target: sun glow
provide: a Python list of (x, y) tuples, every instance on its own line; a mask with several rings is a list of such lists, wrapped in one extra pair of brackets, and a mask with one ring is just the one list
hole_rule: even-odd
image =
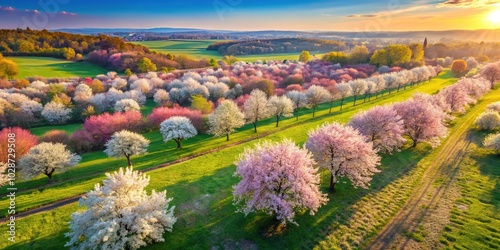
[(494, 24), (499, 25), (500, 23), (500, 9), (498, 9), (496, 10), (491, 13), (490, 12), (489, 19), (492, 24)]

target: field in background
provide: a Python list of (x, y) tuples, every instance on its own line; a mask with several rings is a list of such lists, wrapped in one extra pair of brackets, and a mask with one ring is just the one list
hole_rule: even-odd
[[(215, 51), (211, 51), (205, 50), (209, 45), (223, 40), (162, 40), (156, 41), (133, 42), (147, 47), (154, 51), (155, 51), (167, 54), (168, 53), (176, 55), (186, 55), (195, 58), (207, 58), (222, 59), (222, 55)], [(243, 61), (252, 62), (259, 60), (298, 60), (299, 56), (299, 53), (274, 53), (270, 54), (250, 55), (241, 55), (236, 57)], [(323, 54), (317, 54), (316, 57), (320, 59)], [(310, 52), (313, 56), (314, 52)]]
[(96, 65), (85, 62), (80, 62), (68, 61), (61, 59), (45, 57), (8, 57), (8, 59), (13, 60), (18, 66), (19, 74), (16, 78), (21, 79), (28, 77), (38, 76), (49, 77), (71, 77), (75, 76), (82, 77), (91, 77), (108, 72), (107, 70)]

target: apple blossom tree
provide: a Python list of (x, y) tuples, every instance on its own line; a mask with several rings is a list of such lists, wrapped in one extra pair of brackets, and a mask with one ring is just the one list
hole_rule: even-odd
[(135, 100), (131, 99), (122, 99), (118, 101), (117, 101), (114, 106), (114, 110), (117, 112), (138, 111), (140, 111), (140, 107), (138, 103)]
[(72, 111), (64, 105), (53, 101), (46, 104), (41, 113), (41, 114), (49, 123), (54, 124), (63, 124), (67, 122), (71, 117), (71, 115)]
[(476, 126), (480, 129), (483, 130), (487, 130), (491, 131), (496, 129), (496, 128), (500, 127), (500, 115), (498, 112), (491, 110), (488, 109), (477, 117), (475, 121)]
[(294, 108), (294, 112), (296, 112), (296, 120), (298, 120), (299, 114), (299, 108), (307, 106), (307, 98), (305, 94), (305, 93), (295, 90), (293, 90), (287, 93), (287, 97), (293, 102)]
[(25, 177), (29, 179), (33, 178), (43, 173), (49, 178), (49, 183), (52, 183), (52, 178), (53, 174), (56, 170), (59, 172), (64, 172), (69, 167), (76, 166), (81, 159), (81, 157), (68, 151), (63, 143), (55, 143), (43, 142), (31, 148), (28, 153), (21, 158), (18, 166)]
[(111, 139), (106, 142), (104, 151), (108, 157), (120, 158), (121, 157), (126, 157), (128, 164), (128, 166), (132, 166), (132, 161), (131, 163), (130, 157), (134, 155), (140, 155), (146, 153), (149, 145), (150, 141), (145, 138), (141, 135), (127, 130), (123, 130), (114, 133), (111, 137)]
[(107, 179), (103, 180), (103, 185), (96, 184), (94, 189), (86, 193), (79, 201), (79, 205), (86, 208), (71, 214), (70, 231), (64, 235), (70, 239), (65, 246), (77, 249), (137, 249), (153, 242), (164, 242), (163, 234), (171, 231), (177, 219), (174, 215), (175, 206), (170, 206), (171, 198), (166, 199), (166, 191), (158, 192), (153, 190), (149, 196), (145, 190), (149, 183), (151, 178), (130, 167), (125, 169), (121, 168), (113, 173), (106, 173)]
[(340, 110), (342, 110), (343, 105), (345, 98), (346, 98), (352, 95), (352, 88), (350, 84), (346, 83), (339, 83), (335, 85), (336, 91), (337, 89), (337, 94), (340, 98), (341, 102), (340, 106)]
[(274, 216), (284, 224), (288, 222), (298, 225), (294, 219), (296, 211), (309, 210), (312, 216), (328, 200), (325, 194), (321, 193), (319, 189), (320, 177), (318, 173), (318, 169), (314, 167), (315, 163), (310, 152), (303, 148), (299, 148), (291, 141), (286, 139), (281, 142), (270, 142), (266, 141), (258, 145), (253, 149), (246, 148), (244, 153), (240, 155), (236, 163), (237, 168), (234, 174), (242, 180), (234, 187), (233, 196), (234, 205), (238, 206), (238, 211), (242, 212), (246, 215), (252, 212), (259, 210), (268, 214)]
[(177, 149), (182, 149), (182, 141), (185, 139), (191, 138), (197, 135), (197, 130), (192, 124), (189, 118), (181, 116), (174, 116), (167, 119), (160, 124), (160, 131), (166, 143), (170, 140), (174, 140), (177, 144)]
[(235, 129), (240, 127), (245, 124), (244, 115), (233, 101), (229, 100), (225, 100), (220, 103), (216, 110), (208, 116), (208, 122), (209, 128), (208, 133), (216, 136), (220, 136), (225, 135), (228, 142), (229, 140), (229, 135), (235, 131)]
[(273, 96), (269, 98), (268, 103), (268, 107), (270, 111), (270, 113), (276, 117), (276, 127), (278, 127), (281, 116), (283, 116), (288, 117), (293, 115), (294, 107), (294, 105), (292, 101), (286, 96)]
[(313, 118), (315, 115), (315, 110), (318, 105), (322, 103), (330, 101), (332, 98), (331, 94), (324, 88), (320, 86), (314, 85), (310, 87), (309, 88), (305, 93), (307, 100), (308, 106), (312, 108), (313, 112)]
[(354, 99), (353, 105), (355, 107), (358, 96), (362, 95), (366, 92), (367, 88), (367, 84), (365, 80), (361, 79), (355, 79), (357, 80), (350, 81), (349, 84), (351, 87), (352, 91), (352, 95)]
[(266, 93), (258, 89), (254, 89), (250, 94), (250, 96), (245, 102), (243, 106), (243, 111), (247, 120), (253, 124), (254, 128), (254, 132), (257, 132), (257, 121), (261, 120), (270, 116), (269, 109), (267, 103), (268, 102)]

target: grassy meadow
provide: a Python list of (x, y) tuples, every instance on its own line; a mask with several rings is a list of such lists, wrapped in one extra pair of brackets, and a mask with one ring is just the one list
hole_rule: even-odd
[[(133, 42), (147, 47), (154, 51), (155, 51), (167, 54), (168, 53), (176, 55), (186, 55), (194, 58), (221, 59), (224, 57), (216, 51), (211, 51), (205, 50), (209, 45), (223, 40), (161, 40), (157, 41), (153, 41)], [(240, 60), (248, 62), (254, 62), (258, 60), (299, 60), (299, 53), (270, 53), (272, 54), (250, 55), (245, 55), (235, 56)], [(316, 54), (316, 58), (321, 58), (323, 54)]]
[(82, 77), (92, 77), (101, 74), (105, 74), (108, 70), (87, 62), (80, 62), (68, 61), (61, 59), (46, 57), (8, 57), (8, 59), (13, 60), (18, 66), (19, 74), (16, 78), (21, 79), (28, 77), (41, 76), (49, 78), (52, 77), (71, 77), (75, 76)]
[[(166, 234), (166, 243), (156, 244), (147, 247), (154, 249), (175, 248), (199, 248), (204, 249), (216, 246), (227, 248), (245, 248), (255, 246), (262, 248), (302, 247), (307, 248), (319, 247), (331, 237), (330, 232), (333, 228), (342, 229), (356, 211), (353, 207), (360, 202), (365, 202), (385, 188), (394, 186), (394, 192), (401, 192), (406, 189), (397, 187), (397, 183), (410, 184), (415, 183), (398, 180), (408, 174), (420, 160), (432, 151), (425, 143), (414, 149), (404, 148), (402, 152), (383, 156), (382, 173), (375, 175), (371, 190), (353, 189), (344, 179), (339, 185), (337, 193), (329, 194), (330, 202), (319, 211), (315, 217), (306, 214), (297, 216), (299, 227), (293, 226), (282, 232), (277, 232), (273, 228), (277, 223), (268, 216), (260, 213), (251, 214), (246, 218), (241, 214), (234, 213), (235, 209), (232, 203), (231, 187), (239, 180), (231, 176), (235, 169), (233, 163), (245, 147), (254, 145), (259, 134), (265, 134), (267, 140), (280, 140), (284, 138), (290, 138), (300, 144), (307, 139), (307, 131), (327, 121), (347, 122), (349, 118), (360, 110), (383, 104), (401, 101), (410, 97), (416, 92), (433, 93), (444, 87), (457, 81), (447, 72), (432, 80), (391, 95), (386, 95), (354, 107), (349, 99), (341, 113), (336, 101), (332, 114), (328, 113), (328, 103), (319, 107), (316, 117), (312, 118), (309, 110), (302, 110), (298, 123), (293, 117), (282, 121), (279, 128), (274, 128), (274, 119), (267, 119), (259, 124), (259, 132), (254, 135), (251, 125), (247, 125), (231, 136), (231, 141), (225, 143), (225, 138), (214, 138), (208, 135), (201, 135), (186, 141), (182, 150), (175, 150), (174, 142), (163, 143), (157, 130), (144, 135), (151, 141), (148, 154), (132, 158), (135, 168), (144, 170), (163, 163), (223, 146), (228, 146), (218, 151), (148, 172), (151, 177), (149, 189), (168, 190), (167, 196), (174, 197), (172, 204), (176, 206), (175, 214), (179, 219), (172, 233)], [(38, 206), (83, 193), (104, 179), (104, 173), (125, 165), (125, 159), (107, 159), (102, 151), (82, 155), (82, 162), (75, 168), (54, 176), (54, 184), (48, 186), (46, 177), (18, 183), (19, 192), (16, 198), (18, 211), (27, 210)], [(18, 220), (18, 242), (14, 245), (0, 242), (0, 248), (22, 249), (31, 248), (61, 248), (65, 241), (63, 233), (67, 231), (67, 222), (71, 213), (77, 210), (77, 204), (73, 203), (50, 211), (29, 216)], [(392, 210), (384, 212), (383, 219), (388, 217), (402, 205), (409, 194), (404, 192), (397, 196), (384, 196), (383, 199), (391, 201), (388, 205), (394, 206)], [(322, 171), (322, 191), (327, 193), (328, 172)], [(0, 207), (5, 207), (7, 200), (2, 196)], [(379, 228), (384, 219), (373, 226)]]

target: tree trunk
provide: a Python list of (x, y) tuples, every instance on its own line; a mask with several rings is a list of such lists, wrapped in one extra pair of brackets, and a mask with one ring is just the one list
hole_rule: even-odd
[(254, 127), (254, 131), (256, 134), (257, 130), (257, 123), (255, 122), (253, 122)]
[(329, 112), (330, 114), (333, 106), (333, 101), (331, 101), (330, 104)]
[(130, 156), (129, 155), (125, 155), (127, 159), (128, 165), (129, 167), (132, 166), (131, 159), (130, 161)]
[(297, 113), (296, 117), (296, 121), (298, 121), (299, 115), (299, 111), (297, 108), (296, 113)]
[(417, 145), (417, 140), (413, 140), (413, 144), (412, 147), (416, 147)]
[(177, 149), (181, 149), (182, 147), (181, 142), (182, 144), (182, 139), (178, 139), (180, 138), (174, 140), (177, 144)]
[(342, 111), (343, 103), (344, 99), (342, 97), (340, 107), (340, 111)]
[(229, 141), (229, 134), (226, 134), (226, 140)]
[(333, 174), (331, 174), (330, 183), (330, 189), (332, 192), (336, 192), (335, 191), (336, 177), (335, 179)]
[(280, 116), (277, 116), (276, 123), (276, 127), (278, 127), (280, 118)]
[(315, 117), (315, 107), (313, 107), (313, 117)]
[(53, 183), (52, 182), (52, 172), (51, 174), (47, 174), (47, 175), (49, 179), (49, 184)]
[(353, 106), (357, 105), (356, 104), (356, 101), (357, 97), (355, 95), (354, 97), (354, 101)]

